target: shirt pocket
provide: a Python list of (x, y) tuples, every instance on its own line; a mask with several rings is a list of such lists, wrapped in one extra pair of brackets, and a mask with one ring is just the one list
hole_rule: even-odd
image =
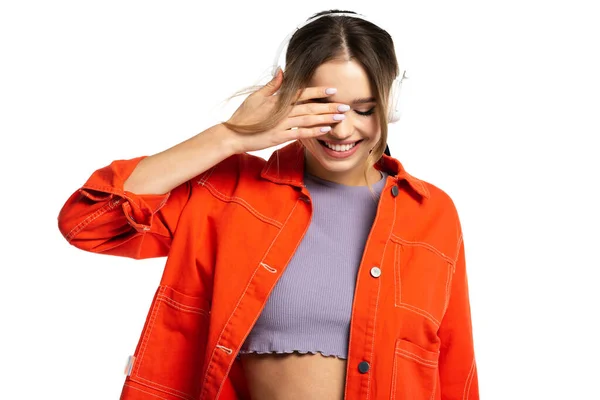
[(395, 347), (390, 400), (402, 400), (406, 399), (415, 400), (431, 400), (435, 392), (438, 376), (438, 366), (439, 352), (430, 351), (404, 339), (397, 339)]
[(129, 378), (142, 384), (164, 393), (168, 393), (183, 399), (195, 399), (199, 396), (201, 379), (200, 375), (204, 358), (208, 333), (209, 311), (209, 301), (201, 297), (195, 297), (184, 294), (168, 286), (161, 285), (157, 290), (136, 351), (136, 358)]
[(447, 307), (453, 272), (453, 264), (451, 259), (427, 243), (411, 242), (393, 237), (394, 247), (394, 298), (395, 306), (418, 314), (426, 318), (438, 327)]

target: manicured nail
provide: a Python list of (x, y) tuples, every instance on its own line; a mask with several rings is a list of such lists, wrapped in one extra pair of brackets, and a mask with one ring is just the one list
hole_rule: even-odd
[(333, 119), (338, 121), (343, 120), (346, 118), (344, 114), (335, 114), (333, 117)]
[(325, 90), (325, 93), (329, 95), (335, 94), (337, 91), (337, 89), (335, 88), (329, 88)]
[(348, 105), (340, 105), (337, 107), (338, 111), (342, 112), (346, 112), (346, 111), (350, 110), (350, 106)]
[(328, 132), (332, 129), (331, 128), (330, 126), (326, 126), (321, 128), (320, 127), (320, 131), (326, 133), (324, 132)]

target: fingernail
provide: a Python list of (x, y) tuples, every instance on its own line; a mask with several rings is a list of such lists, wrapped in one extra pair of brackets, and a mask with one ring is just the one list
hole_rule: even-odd
[(325, 93), (329, 95), (335, 94), (337, 91), (337, 89), (335, 88), (329, 88), (325, 90)]
[(331, 128), (330, 126), (326, 126), (321, 128), (320, 127), (320, 131), (326, 133), (324, 132), (328, 132), (332, 129)]
[(346, 118), (344, 114), (335, 114), (333, 117), (334, 120), (344, 120)]
[(348, 105), (340, 105), (337, 107), (338, 111), (343, 112), (350, 110), (350, 106)]

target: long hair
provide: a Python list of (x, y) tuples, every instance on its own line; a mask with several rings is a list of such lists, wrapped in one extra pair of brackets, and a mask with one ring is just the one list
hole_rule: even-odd
[(392, 38), (385, 30), (370, 22), (360, 18), (328, 14), (341, 12), (357, 14), (353, 11), (329, 10), (315, 14), (309, 18), (323, 16), (297, 30), (291, 38), (287, 48), (285, 59), (284, 79), (279, 89), (278, 100), (271, 114), (262, 121), (249, 125), (241, 125), (224, 122), (225, 126), (235, 131), (251, 134), (266, 131), (277, 125), (288, 112), (288, 106), (296, 101), (299, 91), (307, 87), (315, 71), (321, 64), (334, 60), (356, 61), (365, 69), (377, 104), (376, 111), (380, 124), (381, 138), (367, 159), (367, 169), (380, 159), (386, 148), (388, 132), (387, 126), (388, 122), (387, 114), (391, 85), (400, 72)]

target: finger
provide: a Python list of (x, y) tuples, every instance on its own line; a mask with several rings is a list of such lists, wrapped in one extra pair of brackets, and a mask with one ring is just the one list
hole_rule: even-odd
[(270, 96), (274, 94), (279, 88), (281, 86), (283, 75), (281, 68), (278, 68), (275, 74), (271, 80), (264, 86), (260, 89), (257, 91), (259, 92), (265, 96)]
[(299, 96), (296, 102), (301, 102), (306, 101), (312, 99), (329, 97), (337, 92), (337, 89), (333, 88), (324, 87), (318, 86), (320, 87), (309, 87), (299, 90)]
[(305, 115), (288, 118), (285, 120), (281, 126), (284, 129), (288, 129), (294, 127), (305, 127), (326, 126), (337, 123), (346, 118), (343, 114), (324, 114), (322, 115)]
[(291, 129), (283, 131), (283, 136), (284, 141), (288, 141), (300, 139), (313, 138), (319, 137), (327, 134), (331, 130), (331, 126), (319, 126), (317, 127), (305, 128)]
[(288, 117), (293, 117), (303, 115), (333, 114), (340, 113), (344, 113), (349, 110), (350, 110), (350, 106), (340, 103), (317, 103), (311, 102), (293, 106), (293, 107)]

